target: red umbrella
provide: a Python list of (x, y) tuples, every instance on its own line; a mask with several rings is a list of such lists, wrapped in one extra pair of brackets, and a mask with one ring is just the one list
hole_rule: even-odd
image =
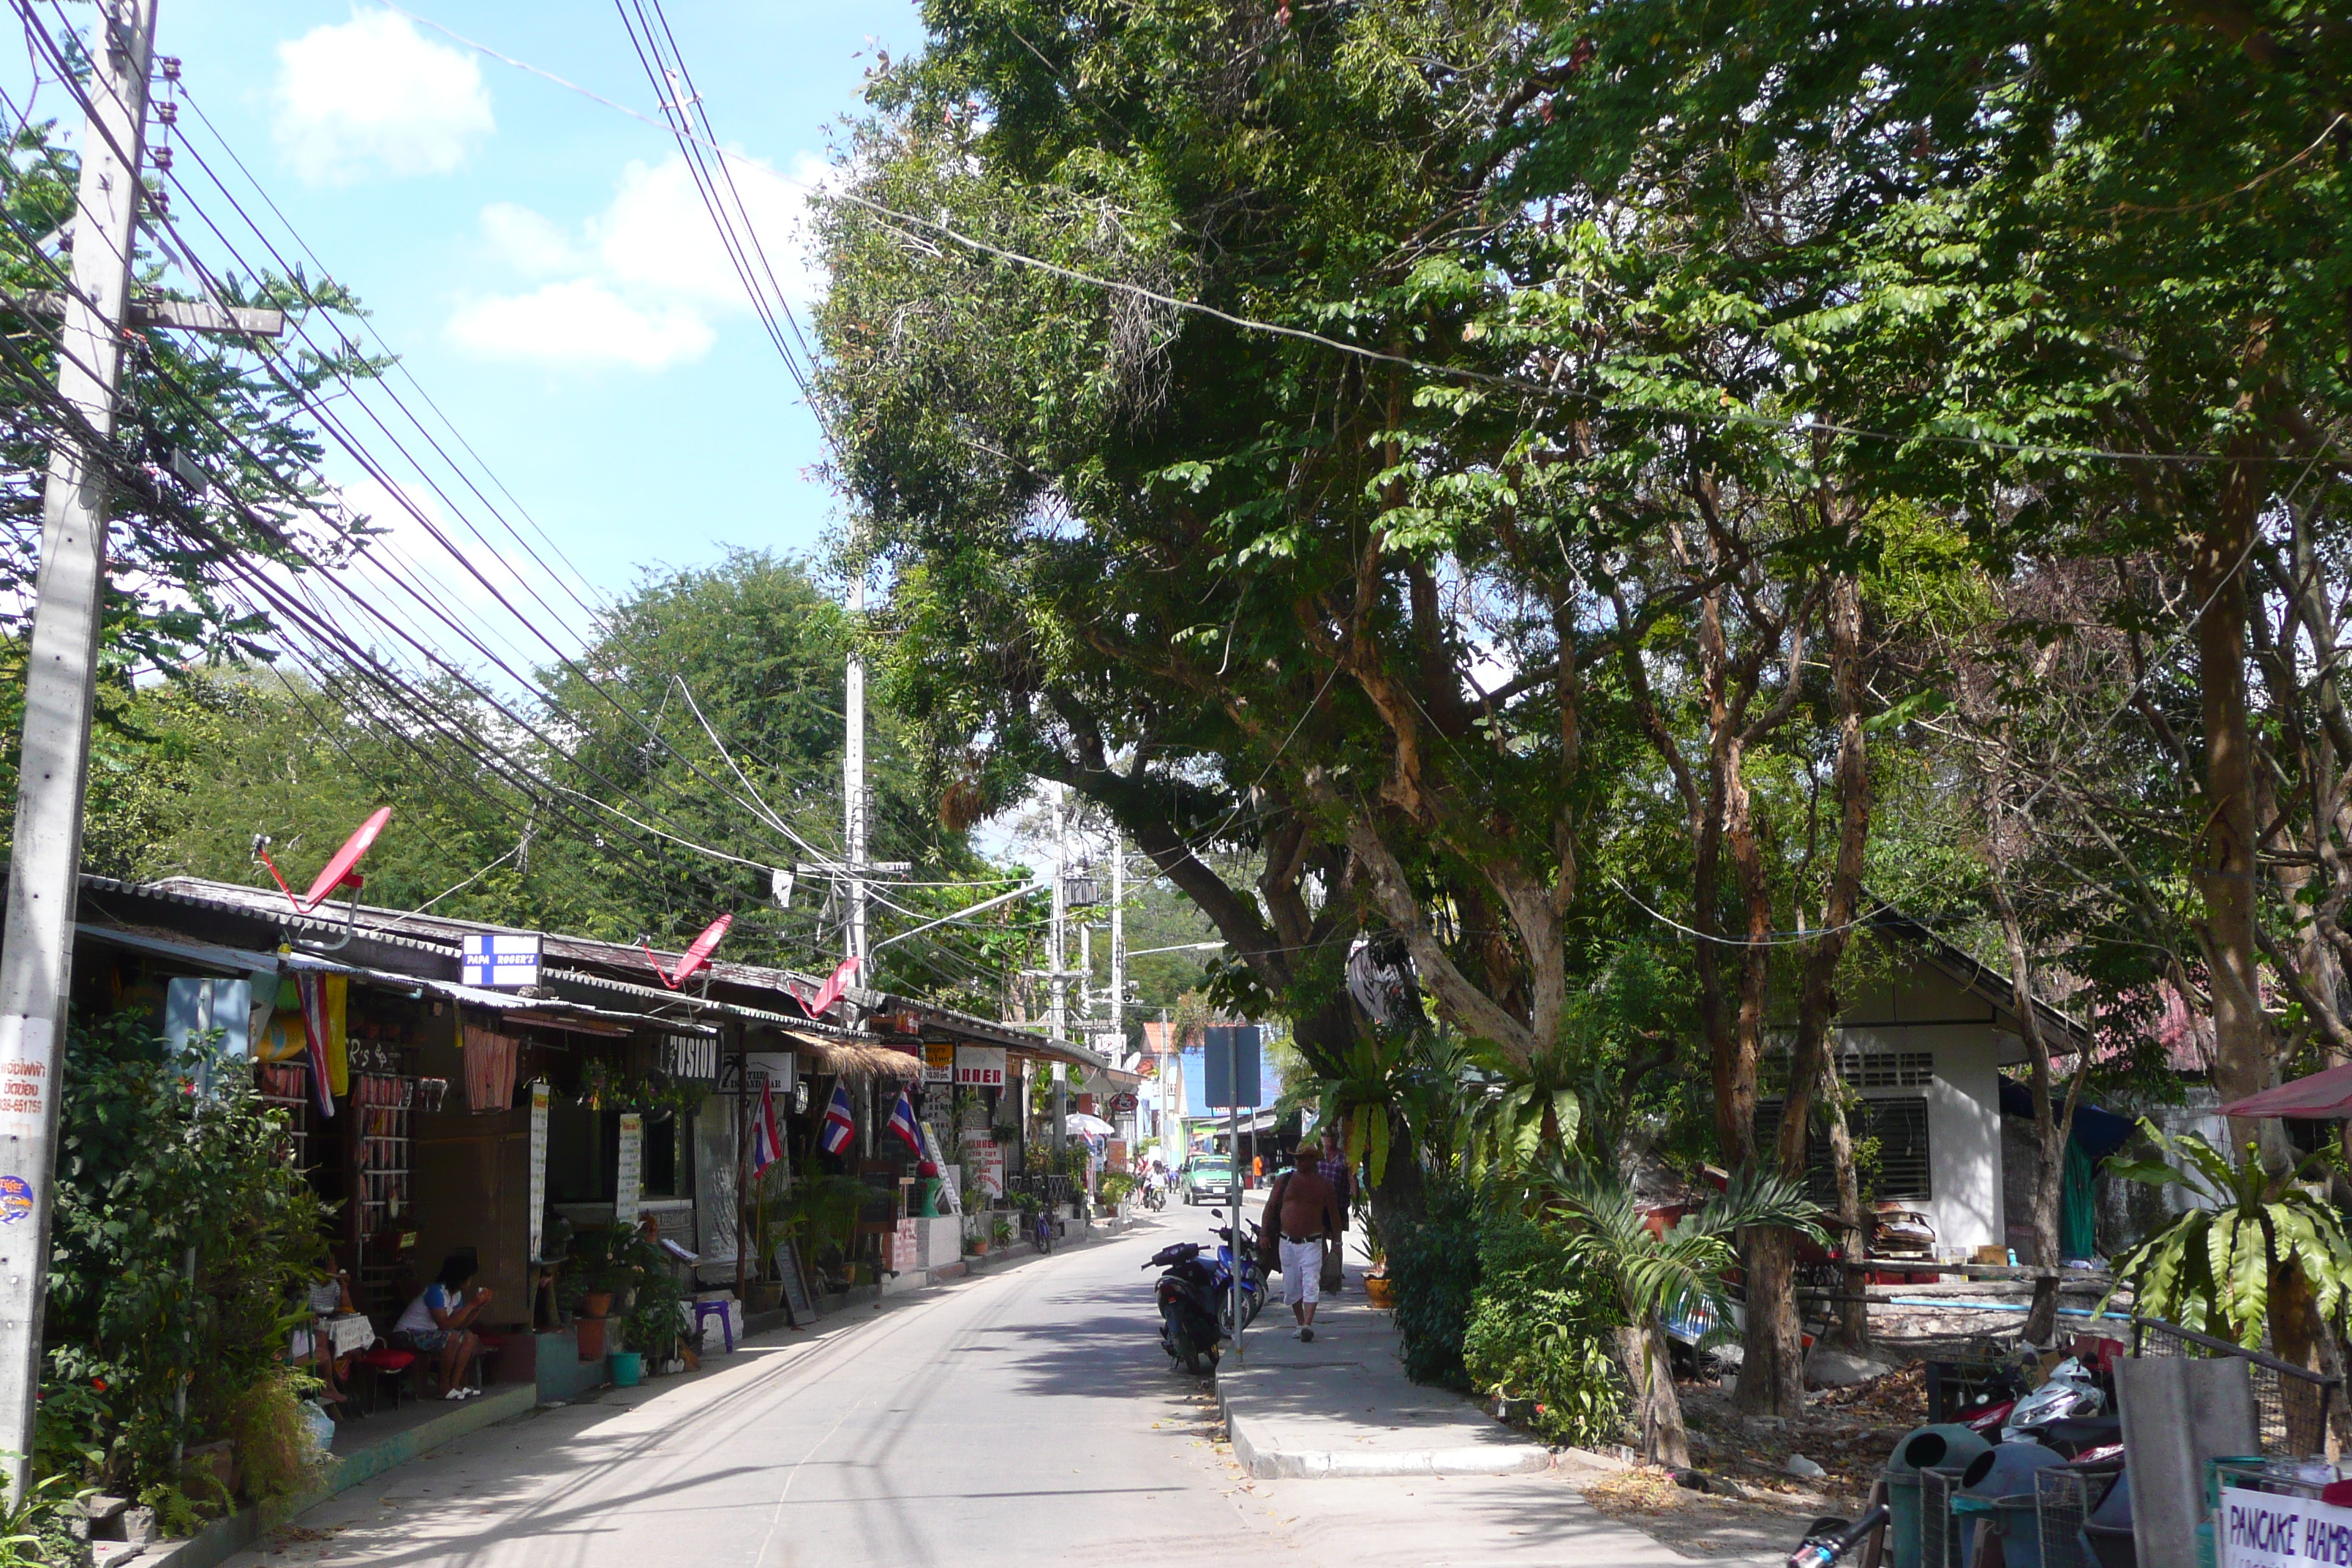
[(2234, 1119), (2285, 1117), (2313, 1120), (2352, 1120), (2352, 1064), (2334, 1067), (2260, 1092), (2221, 1108), (2221, 1115)]

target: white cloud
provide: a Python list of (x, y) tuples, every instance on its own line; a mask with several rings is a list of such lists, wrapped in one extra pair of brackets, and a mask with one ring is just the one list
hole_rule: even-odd
[(484, 208), (479, 217), (483, 235), (493, 257), (516, 272), (529, 278), (542, 278), (575, 270), (583, 263), (580, 250), (562, 227), (537, 212), (511, 203), (497, 203)]
[(591, 278), (549, 283), (526, 295), (491, 297), (461, 307), (449, 321), (448, 332), (453, 342), (481, 358), (522, 361), (563, 366), (616, 363), (651, 372), (701, 357), (715, 341), (712, 328), (692, 310), (676, 304), (640, 308)]
[[(656, 371), (698, 358), (717, 341), (719, 329), (748, 330), (751, 303), (681, 156), (656, 165), (633, 161), (623, 170), (611, 202), (572, 232), (538, 212), (505, 202), (484, 208), (479, 219), (486, 258), (536, 289), (478, 296), (459, 305), (447, 328), (451, 341), (479, 357), (574, 367), (601, 363)], [(823, 275), (807, 262), (807, 189), (825, 174), (823, 160), (803, 153), (789, 179), (739, 156), (729, 159), (734, 187), (757, 244), (745, 257), (763, 291), (777, 288), (795, 309), (803, 309), (822, 293)]]
[(403, 176), (452, 172), (464, 163), (474, 142), (495, 130), (490, 100), (473, 58), (423, 37), (406, 18), (386, 11), (365, 11), (341, 26), (323, 26), (279, 46), (273, 132), (281, 156), (301, 179), (314, 184), (346, 184), (377, 174)]

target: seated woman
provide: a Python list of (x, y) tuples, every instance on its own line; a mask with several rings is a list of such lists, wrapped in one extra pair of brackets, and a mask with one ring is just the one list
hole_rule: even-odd
[(331, 1267), (331, 1272), (323, 1273), (309, 1287), (301, 1308), (310, 1315), (311, 1321), (294, 1331), (287, 1360), (298, 1364), (310, 1363), (323, 1384), (321, 1399), (330, 1405), (345, 1403), (344, 1389), (354, 1352), (337, 1356), (321, 1320), (357, 1312), (344, 1269)]
[(460, 1386), (467, 1369), (479, 1349), (479, 1340), (470, 1328), (493, 1295), (488, 1287), (468, 1293), (465, 1288), (476, 1270), (471, 1249), (446, 1257), (435, 1279), (406, 1307), (389, 1336), (391, 1344), (423, 1354), (438, 1354), (441, 1394), (446, 1399), (458, 1402), (479, 1391)]

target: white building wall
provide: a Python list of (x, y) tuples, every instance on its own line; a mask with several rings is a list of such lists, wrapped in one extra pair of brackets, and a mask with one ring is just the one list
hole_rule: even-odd
[(2003, 1242), (2005, 1229), (1998, 1089), (1998, 1037), (1990, 1025), (1969, 1024), (1880, 1025), (1848, 1028), (1841, 1032), (1843, 1049), (1865, 1051), (1929, 1051), (1934, 1057), (1934, 1081), (1924, 1088), (1864, 1090), (1864, 1099), (1927, 1099), (1931, 1198), (1913, 1205), (1927, 1215), (1936, 1229), (1938, 1247), (1969, 1249)]

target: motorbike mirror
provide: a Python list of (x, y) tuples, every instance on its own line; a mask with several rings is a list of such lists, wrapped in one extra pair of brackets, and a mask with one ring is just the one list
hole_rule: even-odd
[(1212, 1213), (1213, 1217), (1222, 1219), (1223, 1216), (1222, 1208), (1213, 1208)]

